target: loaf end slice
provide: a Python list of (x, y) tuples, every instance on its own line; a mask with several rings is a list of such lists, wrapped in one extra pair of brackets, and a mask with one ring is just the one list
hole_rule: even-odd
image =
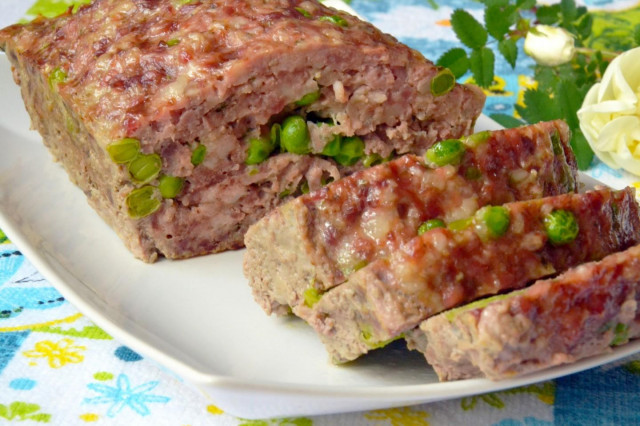
[[(323, 183), (363, 168), (366, 159), (423, 151), (438, 140), (470, 134), (484, 104), (484, 94), (478, 87), (451, 83), (444, 92), (432, 92), (433, 78), (448, 78), (439, 67), (369, 24), (313, 1), (204, 0), (196, 2), (117, 0), (99, 0), (53, 19), (40, 18), (28, 24), (11, 26), (0, 31), (0, 45), (11, 62), (34, 128), (38, 130), (55, 158), (61, 162), (72, 180), (87, 194), (88, 200), (137, 256), (149, 262), (159, 256), (182, 258), (241, 247), (246, 229), (273, 208), (301, 193), (304, 188), (319, 189)], [(277, 129), (266, 158), (249, 155), (252, 145), (271, 144), (271, 131), (291, 116), (301, 120), (308, 134), (305, 147), (280, 146)], [(343, 158), (324, 150), (335, 138), (348, 138), (358, 156)]]
[(495, 380), (504, 379), (575, 361), (606, 352), (640, 335), (640, 245), (611, 255), (600, 261), (581, 265), (553, 279), (539, 281), (526, 289), (481, 301), (437, 315), (421, 323), (419, 327), (407, 335), (409, 347), (423, 352), (442, 381), (479, 377), (485, 377)]

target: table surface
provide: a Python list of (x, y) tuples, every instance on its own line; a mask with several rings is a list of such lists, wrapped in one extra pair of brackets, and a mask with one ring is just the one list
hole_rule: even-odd
[[(518, 425), (537, 426), (555, 424), (640, 424), (640, 357), (635, 357), (552, 381), (506, 391), (423, 405), (365, 412), (282, 419), (249, 420), (237, 418), (227, 414), (187, 383), (151, 360), (145, 358), (115, 340), (76, 310), (47, 282), (11, 242), (0, 231), (0, 308), (7, 303), (25, 307), (9, 326), (0, 318), (0, 424), (23, 421), (67, 425), (99, 424), (104, 425), (356, 425), (360, 424), (417, 425), (488, 424), (505, 426)], [(434, 60), (447, 49), (460, 46), (447, 21), (454, 8), (464, 8), (482, 20), (482, 4), (469, 0), (351, 0), (350, 5), (363, 17)], [(514, 70), (496, 55), (498, 62), (496, 69), (500, 90), (489, 91), (484, 113), (513, 114), (513, 105), (530, 82), (532, 61), (521, 56)], [(630, 28), (640, 22), (640, 15), (627, 11), (638, 7), (639, 3), (620, 0), (592, 0), (585, 3), (589, 8), (608, 11), (600, 17)], [(1, 0), (0, 5), (0, 27), (32, 15), (34, 0)], [(595, 160), (588, 173), (614, 187), (629, 183), (639, 187), (640, 180), (611, 169)], [(62, 3), (69, 0), (39, 0), (36, 5)]]

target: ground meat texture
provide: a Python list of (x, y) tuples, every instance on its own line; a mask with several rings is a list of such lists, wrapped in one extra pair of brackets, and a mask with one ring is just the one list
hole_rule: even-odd
[(539, 281), (526, 289), (482, 301), (437, 315), (425, 321), (407, 336), (409, 347), (422, 351), (442, 381), (478, 377), (487, 377), (494, 380), (504, 379), (562, 364), (610, 351), (614, 347), (640, 336), (640, 246), (635, 246), (623, 252), (612, 254), (600, 261), (581, 265), (553, 279)]
[[(308, 120), (314, 149), (322, 148), (333, 134), (362, 137), (365, 154), (389, 155), (423, 151), (437, 140), (469, 134), (482, 108), (485, 96), (476, 86), (458, 85), (440, 97), (430, 93), (431, 80), (440, 70), (425, 58), (364, 22), (313, 1), (289, 0), (201, 0), (186, 2), (167, 0), (98, 0), (55, 19), (39, 18), (29, 24), (12, 26), (0, 31), (0, 47), (9, 55), (32, 122), (57, 160), (62, 161), (72, 180), (86, 193), (90, 203), (117, 232), (136, 256), (151, 262), (159, 255), (180, 258), (240, 247), (247, 228), (275, 206), (297, 194), (303, 185), (317, 190), (327, 178), (336, 179), (363, 167), (362, 161), (346, 167), (320, 155), (300, 155), (277, 152), (259, 165), (246, 166), (248, 138), (266, 135), (271, 124), (295, 112)], [(140, 153), (161, 156), (161, 173), (184, 180), (180, 194), (160, 201), (160, 208), (140, 219), (130, 217), (125, 199), (139, 184), (133, 182), (125, 164), (113, 164), (105, 150), (108, 145), (125, 137), (140, 140)], [(202, 144), (207, 152), (202, 164), (194, 165), (190, 160), (193, 150)], [(294, 102), (313, 92), (320, 92), (317, 101), (298, 107)], [(324, 18), (338, 16), (338, 23)], [(156, 188), (157, 178), (147, 184)], [(318, 123), (333, 121), (333, 126)]]
[[(523, 287), (535, 280), (558, 273), (585, 262), (599, 260), (612, 253), (640, 243), (640, 216), (633, 189), (619, 191), (601, 190), (505, 204), (510, 220), (506, 233), (496, 238), (487, 238), (480, 221), (475, 221), (462, 230), (434, 229), (412, 240), (386, 258), (380, 259), (357, 271), (344, 283), (326, 292), (314, 306), (297, 312), (317, 330), (335, 363), (349, 361), (396, 338), (413, 329), (430, 316), (481, 297)], [(574, 239), (564, 244), (552, 243), (543, 223), (548, 214), (559, 209), (573, 213), (578, 225), (578, 232)]]
[(353, 174), (322, 189), (295, 199), (277, 209), (250, 228), (245, 238), (247, 250), (244, 260), (244, 269), (256, 300), (266, 312), (284, 314), (304, 303), (316, 293), (322, 293), (343, 282), (357, 269), (398, 249), (400, 245), (417, 235), (419, 226), (426, 220), (438, 218), (447, 223), (468, 217), (481, 206), (542, 197), (577, 191), (575, 158), (569, 147), (570, 133), (566, 124), (560, 120), (493, 132), (475, 147), (468, 147), (459, 165), (450, 165), (434, 169), (425, 165), (424, 159), (409, 155)]

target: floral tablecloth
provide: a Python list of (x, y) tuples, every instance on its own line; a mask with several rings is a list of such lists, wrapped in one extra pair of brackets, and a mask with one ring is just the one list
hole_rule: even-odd
[[(161, 366), (116, 341), (70, 305), (37, 271), (0, 230), (0, 424), (19, 422), (70, 425), (100, 424), (105, 425), (381, 425), (518, 425), (537, 426), (555, 424), (640, 424), (640, 356), (552, 381), (506, 391), (417, 406), (327, 416), (256, 420), (236, 418), (225, 413), (210, 400)], [(363, 17), (434, 60), (449, 48), (461, 46), (451, 30), (449, 18), (453, 8), (464, 8), (482, 21), (482, 4), (470, 0), (351, 0), (350, 5)], [(521, 55), (514, 70), (504, 62), (497, 62), (496, 82), (489, 92), (484, 113), (514, 114), (513, 106), (521, 97), (524, 89), (534, 84), (530, 79), (533, 61)], [(596, 15), (595, 37), (620, 37), (620, 45), (625, 47), (627, 31), (640, 21), (640, 6), (637, 1), (613, 0), (589, 0), (586, 4), (590, 9), (604, 11)], [(1, 0), (0, 5), (0, 27), (38, 13), (64, 9), (66, 0), (40, 0), (34, 5), (32, 0)], [(595, 159), (589, 171), (591, 175), (617, 187), (630, 184), (640, 187), (640, 180), (609, 168)]]

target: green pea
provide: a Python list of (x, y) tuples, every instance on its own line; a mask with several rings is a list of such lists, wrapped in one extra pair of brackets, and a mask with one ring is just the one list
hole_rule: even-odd
[(311, 18), (311, 13), (301, 7), (295, 7), (296, 12), (297, 11), (305, 17), (307, 18)]
[(317, 101), (320, 97), (320, 91), (318, 90), (319, 91), (312, 92), (305, 95), (297, 101), (296, 100), (295, 105), (300, 106), (306, 106), (311, 104)]
[(315, 287), (311, 286), (304, 291), (303, 295), (304, 299), (304, 303), (307, 307), (311, 308), (312, 307), (319, 302), (322, 296), (322, 292), (321, 294)]
[(614, 332), (614, 336), (610, 344), (612, 346), (618, 346), (624, 343), (628, 340), (628, 328), (629, 328), (626, 324), (622, 323), (618, 323), (615, 327)]
[(138, 156), (140, 149), (140, 143), (137, 139), (131, 138), (124, 138), (107, 145), (106, 149), (112, 161), (118, 164), (128, 163)]
[(147, 183), (157, 177), (162, 168), (162, 158), (157, 154), (142, 154), (139, 155), (129, 163), (128, 168), (130, 174), (134, 182), (141, 184)]
[(363, 157), (364, 153), (364, 143), (361, 138), (354, 136), (350, 137), (342, 138), (342, 142), (340, 147), (340, 151), (335, 157), (336, 162), (344, 166), (350, 166), (355, 164)]
[(133, 218), (141, 218), (149, 215), (155, 212), (161, 205), (160, 195), (157, 189), (151, 186), (143, 186), (143, 187), (135, 189), (127, 196), (126, 201), (129, 216)]
[(500, 237), (506, 233), (510, 224), (510, 214), (507, 208), (500, 206), (485, 206), (477, 212), (477, 216), (486, 226), (489, 237), (495, 239)]
[(286, 188), (286, 189), (279, 193), (278, 196), (278, 197), (282, 199), (283, 198), (287, 197), (287, 196), (291, 195), (292, 191), (290, 188)]
[(307, 180), (304, 180), (301, 185), (300, 188), (300, 190), (302, 194), (306, 194), (310, 192), (309, 184)]
[(464, 144), (472, 148), (476, 148), (481, 144), (487, 141), (491, 135), (491, 131), (481, 131), (483, 132), (478, 132), (471, 135), (465, 138), (464, 140)]
[(49, 75), (48, 80), (50, 87), (50, 88), (54, 89), (58, 84), (62, 83), (67, 80), (67, 75), (65, 71), (58, 67), (56, 67)]
[(482, 176), (482, 172), (476, 167), (470, 167), (466, 169), (465, 174), (464, 174), (466, 179), (471, 181), (480, 179)]
[(274, 149), (281, 144), (281, 125), (277, 123), (273, 124), (270, 130), (270, 139), (271, 143), (274, 148)]
[(381, 164), (384, 160), (379, 154), (374, 153), (369, 155), (367, 155), (364, 159), (362, 164), (366, 167), (371, 167), (375, 165)]
[(450, 139), (438, 142), (426, 151), (426, 158), (428, 162), (437, 166), (451, 165), (455, 165), (459, 164), (466, 150), (464, 145), (459, 139)]
[(245, 164), (250, 165), (259, 164), (267, 159), (274, 148), (274, 146), (270, 140), (265, 138), (251, 138), (249, 141), (249, 146), (246, 161), (245, 159)]
[(331, 183), (335, 180), (332, 176), (327, 176), (329, 177), (322, 176), (321, 179), (321, 185), (324, 186), (325, 186)]
[(318, 18), (319, 19), (317, 20), (330, 22), (338, 26), (343, 27), (347, 27), (348, 23), (345, 19), (340, 16), (336, 15), (331, 15), (333, 16), (322, 16)]
[(192, 165), (197, 166), (201, 164), (204, 160), (207, 152), (207, 148), (203, 144), (199, 144), (193, 151), (192, 153), (191, 160)]
[(556, 210), (544, 217), (543, 222), (547, 235), (552, 244), (561, 245), (569, 243), (575, 240), (579, 232), (579, 226), (575, 216), (571, 211), (563, 210)]
[(304, 118), (300, 116), (295, 115), (286, 118), (282, 124), (281, 135), (281, 146), (287, 151), (296, 154), (306, 154), (310, 152), (310, 137), (306, 122)]
[(180, 43), (180, 40), (176, 38), (177, 39), (171, 39), (166, 42), (166, 44), (169, 48), (170, 47), (174, 46)]
[(340, 149), (342, 140), (342, 135), (334, 135), (330, 142), (325, 145), (321, 153), (323, 155), (331, 157), (334, 157), (340, 153)]
[(444, 68), (435, 75), (431, 81), (431, 93), (436, 97), (444, 95), (450, 91), (455, 87), (456, 79), (453, 73), (448, 68)]
[(445, 227), (445, 222), (440, 219), (435, 219), (427, 220), (420, 225), (418, 229), (418, 235), (421, 235), (430, 230), (438, 228), (442, 228)]
[(466, 229), (470, 227), (473, 223), (473, 217), (469, 217), (471, 218), (467, 218), (458, 220), (452, 222), (447, 225), (447, 229), (449, 229), (453, 231), (461, 231)]
[(564, 153), (564, 149), (563, 149), (558, 131), (555, 131), (550, 137), (552, 144), (553, 151), (555, 156), (563, 155)]
[(184, 179), (179, 177), (167, 175), (162, 175), (159, 180), (158, 188), (163, 198), (169, 199), (174, 198), (181, 192), (184, 185)]

